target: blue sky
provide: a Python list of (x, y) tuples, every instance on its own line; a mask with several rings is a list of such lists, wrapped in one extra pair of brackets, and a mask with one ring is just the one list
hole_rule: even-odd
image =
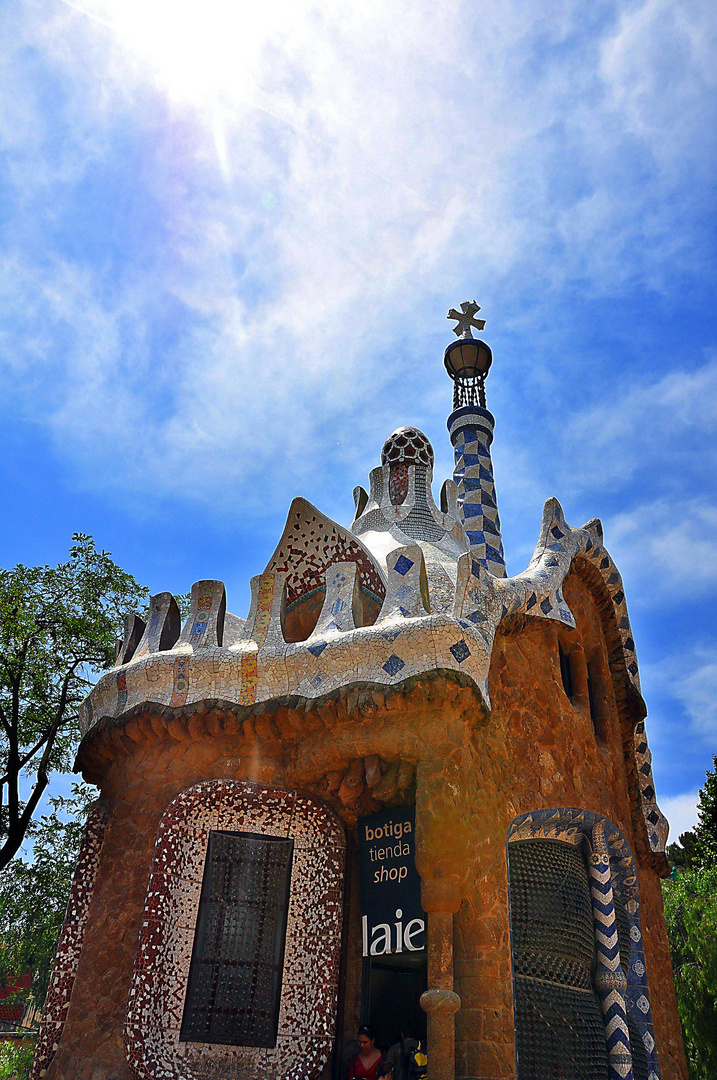
[(6, 451), (0, 465), (9, 515), (0, 538), (0, 565), (62, 560), (73, 531), (89, 532), (150, 589), (185, 592), (200, 576), (224, 579), (231, 611), (246, 614), (249, 576), (264, 569), (293, 495), (302, 494), (341, 522), (351, 521), (353, 485), (364, 484), (388, 433), (409, 422), (425, 430), (436, 450), (435, 490), (453, 466), (444, 424), (452, 398), (441, 355), (451, 337), (446, 308), (476, 296), (495, 360), (486, 391), (496, 422), (494, 462), (509, 573), (524, 569), (537, 537), (544, 498), (558, 496), (572, 525), (601, 516), (609, 549), (623, 574), (642, 672), (658, 796), (677, 833), (692, 823), (697, 790), (717, 748), (717, 499), (717, 322), (715, 250), (717, 15), (710, 0), (566, 3), (342, 0), (243, 2), (239, 0), (29, 0), (0, 9), (0, 406)]

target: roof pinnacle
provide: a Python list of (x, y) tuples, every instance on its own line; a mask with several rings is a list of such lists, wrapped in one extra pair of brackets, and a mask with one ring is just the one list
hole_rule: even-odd
[(446, 317), (450, 320), (456, 320), (458, 325), (452, 329), (458, 338), (472, 338), (471, 326), (480, 331), (484, 329), (486, 320), (473, 318), (481, 308), (475, 300), (463, 302), (460, 305), (460, 311), (455, 308), (450, 308)]

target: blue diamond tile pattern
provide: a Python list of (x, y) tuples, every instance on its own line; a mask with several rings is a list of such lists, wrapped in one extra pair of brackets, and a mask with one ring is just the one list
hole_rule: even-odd
[(462, 639), (450, 647), (450, 651), (459, 664), (463, 663), (471, 654), (470, 650), (467, 645), (464, 639)]
[(308, 647), (308, 651), (312, 653), (313, 656), (318, 658), (326, 647), (328, 642), (322, 641), (318, 641)]
[(393, 654), (383, 665), (383, 668), (392, 678), (405, 667), (405, 663), (397, 655)]
[(394, 568), (400, 575), (404, 576), (414, 565), (413, 561), (407, 558), (402, 554), (397, 560)]

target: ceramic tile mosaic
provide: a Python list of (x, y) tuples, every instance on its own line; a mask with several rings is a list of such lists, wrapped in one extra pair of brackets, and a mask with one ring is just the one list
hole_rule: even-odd
[[(418, 429), (398, 429), (385, 444), (382, 464), (370, 473), (370, 493), (357, 489), (353, 535), (302, 499), (293, 500), (282, 538), (264, 573), (253, 577), (251, 607), (246, 621), (225, 614), (224, 585), (215, 581), (197, 582), (192, 591), (192, 610), (176, 645), (166, 628), (172, 606), (167, 593), (152, 599), (149, 625), (136, 644), (137, 625), (130, 621), (120, 656), (130, 658), (100, 679), (81, 707), (82, 731), (139, 707), (182, 708), (209, 699), (247, 707), (291, 695), (316, 699), (355, 683), (395, 686), (416, 675), (448, 669), (469, 677), (488, 704), (487, 680), (495, 634), (503, 620), (515, 615), (552, 620), (572, 628), (576, 623), (563, 594), (564, 579), (578, 559), (594, 567), (609, 595), (621, 643), (625, 678), (639, 694), (639, 672), (620, 574), (603, 544), (601, 523), (593, 521), (578, 529), (567, 524), (557, 499), (546, 501), (538, 544), (526, 570), (510, 578), (503, 575), (498, 519), (488, 455), (492, 421), (489, 413), (473, 407), (456, 411), (448, 422), (457, 446), (456, 481), (445, 482), (439, 511), (431, 494), (432, 449)], [(656, 803), (644, 722), (635, 733), (635, 761), (651, 850), (663, 852), (668, 826)], [(325, 597), (317, 622), (305, 640), (286, 642), (284, 629), (288, 604), (314, 593)], [(373, 625), (362, 625), (355, 580), (364, 598), (370, 594), (383, 605)], [(480, 507), (483, 537), (490, 535), (497, 561), (488, 558), (487, 543), (469, 535), (477, 515), (462, 518), (467, 506)], [(391, 468), (406, 468), (406, 482), (395, 480), (391, 496)]]
[(267, 567), (267, 572), (277, 572), (286, 580), (287, 602), (292, 603), (313, 589), (323, 585), (326, 572), (334, 563), (352, 561), (358, 565), (362, 585), (381, 601), (384, 594), (384, 583), (380, 570), (361, 542), (347, 530), (324, 515), (304, 499), (296, 498), (291, 505), (283, 535)]
[(30, 1075), (31, 1080), (38, 1080), (45, 1076), (59, 1044), (81, 954), (84, 932), (97, 873), (103, 841), (108, 821), (108, 809), (104, 802), (96, 801), (90, 809), (76, 866), (65, 918), (63, 922), (42, 1015), (39, 1034)]
[[(167, 809), (159, 826), (130, 993), (125, 1033), (128, 1061), (141, 1080), (182, 1077), (186, 1080), (203, 1080), (228, 1076), (242, 1080), (313, 1080), (320, 1075), (330, 1052), (336, 1009), (342, 912), (345, 839), (340, 823), (328, 809), (307, 796), (250, 783), (217, 780), (198, 784), (179, 795)], [(269, 1049), (180, 1041), (180, 1031), (210, 829), (259, 833), (294, 838), (294, 846), (277, 1044)]]
[(453, 412), (448, 421), (449, 434), (454, 450), (455, 460), (454, 479), (457, 485), (458, 501), (465, 531), (472, 555), (481, 562), (490, 573), (497, 577), (505, 577), (506, 572), (490, 450), (494, 429), (494, 419), (491, 413), (480, 407), (466, 406)]
[[(577, 844), (586, 839), (592, 854), (600, 854), (604, 857), (592, 867), (591, 890), (599, 896), (593, 896), (594, 921), (598, 962), (606, 963), (611, 971), (620, 963), (620, 956), (616, 949), (617, 934), (612, 896), (621, 904), (629, 925), (630, 948), (626, 983), (623, 989), (624, 1008), (643, 1042), (647, 1056), (650, 1080), (659, 1080), (660, 1074), (651, 1011), (640, 919), (639, 887), (634, 857), (622, 832), (609, 820), (586, 810), (571, 808), (561, 808), (535, 811), (521, 815), (512, 822), (508, 832), (508, 843), (521, 839), (546, 838)], [(611, 987), (603, 1004), (608, 1046), (614, 1050), (625, 1042), (620, 1035), (623, 1030), (619, 1022), (620, 1006)], [(611, 1066), (611, 1079), (617, 1080), (619, 1073)], [(621, 1057), (617, 1048), (616, 1061)]]
[(171, 648), (177, 643), (181, 630), (181, 617), (178, 604), (170, 592), (163, 592), (151, 597), (149, 607), (149, 619), (143, 636), (133, 657), (139, 658)]

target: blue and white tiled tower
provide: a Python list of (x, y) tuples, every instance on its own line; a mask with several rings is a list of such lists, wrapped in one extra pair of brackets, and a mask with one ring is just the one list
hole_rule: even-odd
[(473, 318), (479, 307), (474, 301), (460, 304), (461, 310), (451, 309), (447, 318), (457, 320), (458, 326), (453, 330), (459, 338), (445, 350), (444, 363), (454, 383), (454, 410), (448, 420), (448, 428), (455, 455), (454, 479), (457, 487), (457, 503), (471, 554), (495, 577), (504, 578), (506, 572), (490, 450), (494, 431), (494, 418), (485, 406), (484, 382), (493, 356), (485, 342), (472, 337), (471, 327), (483, 330), (486, 321)]

